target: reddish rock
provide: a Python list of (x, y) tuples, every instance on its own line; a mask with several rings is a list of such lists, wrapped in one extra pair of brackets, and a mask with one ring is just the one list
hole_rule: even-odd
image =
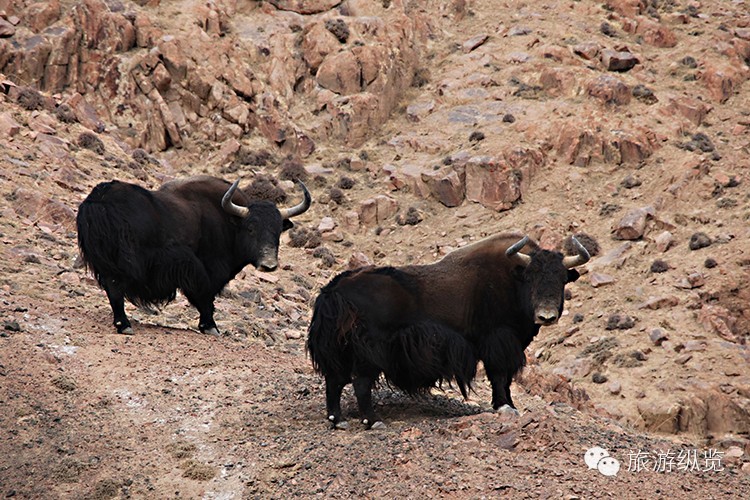
[(423, 178), (423, 174), (431, 172), (429, 168), (416, 164), (406, 164), (400, 167), (387, 166), (383, 169), (389, 176), (389, 181), (398, 191), (405, 188), (416, 196), (422, 198), (428, 198), (431, 194), (431, 190)]
[(570, 63), (574, 60), (571, 55), (570, 50), (566, 47), (552, 44), (550, 45), (545, 45), (539, 48), (539, 51), (544, 59), (549, 59), (561, 63)]
[(369, 266), (373, 265), (371, 260), (367, 256), (367, 255), (361, 252), (354, 252), (349, 259), (347, 265), (347, 269), (355, 269)]
[(586, 86), (588, 95), (600, 100), (606, 104), (613, 104), (624, 105), (630, 103), (632, 94), (630, 88), (620, 79), (610, 75), (602, 75), (589, 82)]
[(653, 210), (649, 208), (638, 208), (630, 211), (620, 219), (613, 229), (614, 238), (624, 240), (636, 240), (641, 238), (644, 234), (648, 217), (653, 216)]
[(361, 73), (361, 69), (356, 57), (351, 51), (345, 51), (340, 53), (327, 57), (319, 67), (316, 77), (318, 84), (327, 89), (342, 95), (347, 95), (359, 92), (363, 90), (360, 79)]
[(75, 93), (63, 102), (70, 106), (74, 113), (78, 122), (85, 127), (97, 132), (105, 129), (104, 123), (102, 122), (93, 106), (90, 105), (81, 94)]
[(653, 154), (656, 137), (648, 131), (630, 131), (622, 129), (613, 130), (609, 133), (596, 123), (581, 122), (576, 119), (561, 125), (556, 147), (559, 154), (572, 164), (583, 167), (597, 161), (608, 163), (639, 163)]
[(60, 19), (62, 12), (59, 0), (49, 0), (31, 3), (26, 9), (22, 16), (29, 28), (34, 32), (39, 33), (45, 28), (51, 25)]
[(646, 13), (648, 6), (647, 0), (607, 0), (606, 5), (608, 9), (624, 16), (632, 18), (640, 14)]
[(21, 127), (14, 119), (11, 114), (12, 113), (4, 112), (0, 114), (0, 137), (12, 137), (16, 135), (21, 131)]
[(686, 341), (683, 351), (688, 352), (700, 352), (706, 350), (707, 344), (705, 341), (697, 340)]
[(348, 211), (344, 213), (343, 220), (343, 226), (350, 230), (356, 230), (360, 225), (360, 218), (359, 214), (355, 211)]
[(601, 48), (599, 44), (595, 42), (586, 42), (573, 46), (573, 52), (577, 55), (581, 57), (586, 60), (592, 60), (596, 59), (600, 52)]
[(543, 69), (540, 75), (539, 84), (549, 96), (555, 97), (562, 96), (573, 96), (578, 95), (578, 80), (576, 71), (569, 68), (548, 68)]
[(698, 313), (698, 321), (706, 331), (717, 334), (722, 338), (731, 342), (738, 342), (737, 325), (737, 318), (732, 315), (729, 310), (721, 306), (715, 305), (704, 304)]
[(667, 27), (660, 24), (660, 23), (643, 18), (638, 20), (638, 21), (635, 33), (642, 36), (643, 40), (648, 44), (656, 47), (665, 48), (675, 47), (677, 44), (677, 39), (674, 33)]
[[(12, 207), (15, 212), (20, 216), (35, 221), (42, 221), (53, 224), (59, 224), (69, 229), (75, 228), (75, 211), (64, 204), (56, 200), (52, 199), (37, 191), (20, 188), (14, 191), (14, 201)], [(58, 137), (52, 139), (59, 141)]]
[(607, 388), (610, 394), (614, 395), (618, 395), (621, 393), (622, 387), (621, 383), (618, 381), (612, 381), (608, 383)]
[(152, 74), (151, 79), (155, 87), (162, 93), (166, 92), (170, 87), (172, 80), (171, 76), (163, 64), (159, 63), (154, 69)]
[(14, 36), (16, 31), (14, 25), (4, 19), (0, 18), (0, 38), (8, 38)]
[(149, 17), (146, 13), (140, 11), (135, 13), (135, 18), (133, 24), (135, 32), (135, 37), (136, 45), (141, 48), (148, 48), (156, 45), (158, 40), (163, 36), (161, 30), (152, 24)]
[(296, 12), (296, 13), (304, 15), (316, 14), (328, 11), (340, 4), (342, 0), (307, 0), (303, 1), (297, 0), (268, 0), (272, 5), (281, 10)]
[(159, 44), (158, 49), (165, 66), (175, 82), (180, 82), (186, 78), (187, 74), (187, 58), (183, 47), (182, 42), (179, 38), (169, 37), (164, 37), (167, 38)]
[(595, 272), (589, 273), (589, 281), (592, 286), (596, 288), (609, 284), (614, 283), (615, 281), (614, 277), (610, 275)]
[(320, 233), (324, 233), (333, 231), (337, 227), (336, 223), (334, 219), (330, 217), (323, 217), (317, 229)]
[(624, 72), (631, 69), (640, 62), (636, 56), (629, 52), (611, 50), (609, 49), (602, 51), (601, 60), (605, 68), (610, 71)]
[(326, 28), (322, 22), (318, 22), (307, 27), (303, 35), (301, 48), (303, 57), (305, 61), (312, 71), (317, 71), (320, 65), (327, 56), (340, 48), (341, 44), (335, 36)]
[(706, 87), (711, 98), (722, 103), (727, 101), (738, 90), (739, 86), (747, 77), (746, 73), (738, 68), (728, 64), (721, 65), (715, 64), (709, 64), (704, 70), (699, 73), (699, 78)]
[(467, 164), (465, 169), (466, 189), (466, 198), (493, 210), (499, 211), (511, 209), (513, 204), (521, 198), (520, 176), (504, 165), (497, 163), (493, 158), (486, 162), (479, 160)]
[(686, 353), (678, 356), (674, 361), (677, 364), (684, 365), (689, 361), (692, 359), (693, 355), (691, 354)]
[(686, 289), (692, 289), (702, 287), (705, 283), (705, 279), (701, 273), (690, 273), (687, 277), (682, 279), (675, 284), (676, 287)]
[(596, 269), (602, 267), (615, 266), (617, 269), (623, 266), (626, 259), (626, 253), (632, 248), (633, 244), (627, 240), (626, 242), (611, 250), (600, 257), (592, 261), (588, 266), (593, 269)]
[(375, 197), (377, 205), (377, 220), (379, 224), (393, 217), (398, 210), (399, 205), (396, 199), (386, 195), (379, 195)]
[(704, 102), (687, 96), (683, 96), (675, 99), (671, 99), (669, 104), (664, 109), (664, 114), (667, 116), (672, 116), (677, 113), (688, 119), (696, 126), (700, 125), (712, 108), (712, 107)]
[(619, 156), (619, 163), (630, 164), (640, 164), (652, 155), (654, 151), (656, 137), (647, 133), (637, 132), (633, 132), (625, 130), (612, 130), (613, 138), (611, 142), (617, 149)]
[(499, 211), (506, 210), (512, 207), (514, 203), (522, 200), (523, 194), (528, 187), (530, 180), (545, 161), (544, 154), (537, 150), (522, 148), (517, 148), (504, 152), (501, 158), (491, 157), (478, 157), (470, 158), (464, 166), (465, 170), (466, 198), (471, 201), (480, 203), (487, 208)]
[(480, 34), (473, 37), (466, 41), (462, 45), (462, 49), (465, 54), (471, 52), (477, 48), (482, 45), (489, 39), (489, 35), (485, 34)]
[(588, 128), (582, 123), (564, 123), (559, 127), (560, 131), (557, 141), (557, 151), (568, 163), (580, 167), (585, 167), (595, 161), (603, 161), (607, 162), (612, 161), (615, 157), (615, 153), (597, 130)]
[(563, 377), (566, 381), (570, 381), (576, 378), (584, 378), (593, 370), (591, 358), (576, 358), (574, 357), (561, 360), (552, 370), (553, 374)]
[(656, 310), (675, 306), (679, 304), (679, 299), (674, 296), (665, 296), (663, 297), (651, 297), (645, 302), (639, 305), (639, 309), (647, 309)]
[(435, 106), (435, 101), (431, 100), (430, 101), (413, 103), (407, 106), (406, 115), (409, 120), (413, 122), (418, 122), (425, 117), (430, 114), (434, 110)]
[(665, 231), (656, 236), (655, 241), (656, 246), (657, 250), (661, 252), (665, 252), (675, 244), (674, 237), (669, 231)]
[(28, 121), (28, 125), (30, 129), (36, 132), (52, 135), (56, 134), (57, 120), (49, 115), (45, 113), (33, 112)]
[(465, 185), (465, 176), (464, 172), (458, 173), (453, 167), (436, 171), (422, 172), (422, 179), (427, 185), (433, 197), (434, 197), (444, 205), (448, 207), (455, 207), (460, 205), (464, 200), (466, 188)]
[(352, 51), (356, 58), (361, 69), (361, 80), (363, 84), (363, 89), (365, 89), (377, 79), (380, 73), (381, 64), (388, 58), (383, 47), (379, 45), (366, 45), (364, 46), (355, 46)]
[(359, 219), (362, 224), (369, 225), (381, 224), (393, 216), (398, 210), (398, 202), (392, 197), (385, 195), (379, 195), (375, 197), (365, 200), (360, 203), (359, 214)]
[(673, 434), (678, 432), (679, 428), (679, 420), (681, 408), (680, 404), (665, 397), (658, 397), (651, 400), (638, 401), (637, 405), (637, 409), (642, 419), (645, 429), (652, 432), (663, 432)]
[(235, 140), (229, 140), (224, 142), (219, 150), (211, 159), (214, 162), (219, 165), (224, 165), (228, 163), (236, 154), (240, 149), (241, 145), (239, 141)]
[(359, 220), (363, 225), (368, 226), (375, 225), (377, 222), (377, 203), (374, 198), (370, 198), (360, 202), (359, 210), (358, 214), (359, 216)]

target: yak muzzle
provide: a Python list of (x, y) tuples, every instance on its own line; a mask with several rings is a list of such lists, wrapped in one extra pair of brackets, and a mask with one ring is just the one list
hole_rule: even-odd
[(541, 309), (536, 312), (535, 321), (536, 324), (544, 326), (548, 326), (553, 324), (557, 322), (559, 318), (557, 310), (545, 310)]
[(270, 260), (259, 263), (258, 268), (260, 270), (266, 272), (271, 272), (275, 271), (278, 267), (278, 263), (276, 261), (272, 261), (269, 259)]
[(278, 267), (278, 262), (275, 252), (267, 252), (260, 258), (258, 262), (256, 267), (261, 271), (267, 272), (271, 272), (275, 271)]

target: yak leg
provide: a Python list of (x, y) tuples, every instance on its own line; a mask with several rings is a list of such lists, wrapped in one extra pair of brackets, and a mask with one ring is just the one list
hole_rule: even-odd
[(485, 365), (486, 372), (492, 388), (492, 406), (495, 411), (506, 405), (515, 408), (515, 407), (510, 396), (510, 386), (512, 379), (512, 374), (504, 370), (495, 370)]
[(494, 410), (505, 415), (518, 416), (519, 412), (516, 408), (511, 396), (510, 387), (513, 376), (513, 372), (501, 370), (495, 371), (485, 367), (492, 387), (492, 406)]
[(118, 283), (114, 279), (108, 278), (100, 280), (108, 298), (114, 317), (113, 323), (119, 334), (133, 335), (133, 331), (124, 309), (124, 294)]
[(372, 368), (365, 371), (358, 370), (353, 382), (353, 386), (359, 409), (364, 418), (362, 422), (368, 429), (373, 428), (377, 429), (384, 427), (383, 423), (375, 413), (372, 403), (372, 390), (379, 375), (379, 370)]
[(208, 297), (194, 296), (186, 291), (185, 293), (186, 297), (191, 304), (196, 307), (200, 315), (199, 322), (199, 329), (201, 333), (219, 336), (220, 334), (213, 317), (214, 309), (214, 297)]
[(333, 375), (326, 375), (325, 379), (326, 383), (326, 402), (328, 418), (334, 428), (340, 429), (344, 429), (348, 427), (348, 423), (341, 420), (341, 411), (340, 402), (343, 389), (349, 381), (348, 379)]
[[(201, 333), (219, 336), (220, 335), (213, 317), (214, 311), (214, 299), (215, 295), (204, 289), (196, 288), (196, 284), (189, 287), (183, 285), (181, 288), (185, 296), (188, 300), (199, 312), (199, 329)], [(205, 284), (208, 279), (208, 275), (203, 275), (193, 278), (192, 283)]]

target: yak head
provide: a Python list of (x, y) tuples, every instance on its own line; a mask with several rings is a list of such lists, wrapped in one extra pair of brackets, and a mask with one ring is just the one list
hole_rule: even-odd
[(566, 284), (576, 281), (581, 274), (573, 268), (587, 262), (590, 258), (589, 251), (574, 237), (570, 237), (578, 253), (572, 256), (564, 256), (559, 252), (537, 248), (527, 254), (520, 251), (529, 241), (528, 235), (505, 250), (506, 254), (516, 266), (514, 270), (514, 278), (520, 282), (523, 293), (522, 301), (526, 310), (533, 319), (535, 324), (543, 326), (556, 323), (563, 312), (564, 300), (564, 288)]
[(263, 271), (274, 271), (278, 266), (278, 253), (280, 234), (294, 226), (290, 219), (307, 211), (311, 204), (311, 196), (304, 184), (300, 180), (298, 183), (304, 195), (303, 201), (297, 205), (289, 208), (277, 208), (272, 202), (265, 200), (252, 201), (247, 207), (234, 204), (231, 199), (239, 184), (237, 179), (222, 197), (222, 208), (228, 213), (239, 218), (239, 233), (236, 243), (236, 252), (256, 268)]

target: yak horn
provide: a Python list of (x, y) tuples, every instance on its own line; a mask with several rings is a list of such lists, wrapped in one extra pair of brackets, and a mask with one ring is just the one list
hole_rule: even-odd
[(506, 256), (516, 261), (516, 262), (524, 267), (528, 266), (531, 261), (531, 257), (519, 251), (529, 242), (529, 236), (524, 236), (523, 238), (511, 246), (506, 250)]
[(571, 236), (571, 241), (578, 251), (577, 255), (563, 257), (563, 265), (568, 269), (585, 264), (587, 262), (590, 260), (590, 255), (587, 249), (573, 236)]
[(304, 200), (299, 204), (295, 206), (288, 208), (283, 208), (279, 210), (283, 219), (289, 219), (293, 217), (301, 214), (308, 210), (311, 204), (311, 195), (302, 181), (299, 180), (297, 181), (303, 192), (304, 196)]
[(234, 193), (238, 187), (240, 180), (239, 178), (238, 180), (234, 182), (224, 195), (221, 203), (222, 207), (227, 213), (243, 218), (247, 217), (249, 214), (249, 209), (235, 204), (231, 201)]

